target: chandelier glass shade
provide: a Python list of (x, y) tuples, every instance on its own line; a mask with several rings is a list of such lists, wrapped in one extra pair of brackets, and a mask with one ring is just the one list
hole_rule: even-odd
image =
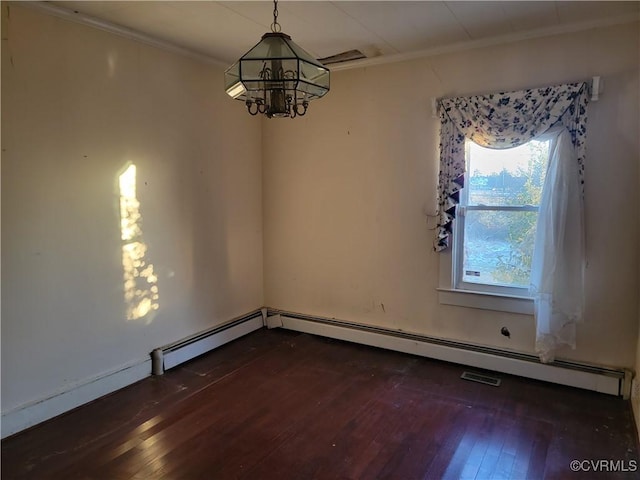
[(280, 32), (280, 26), (277, 22), (277, 0), (274, 4), (274, 22), (271, 27), (272, 32), (264, 34), (260, 42), (256, 45), (225, 71), (225, 90), (229, 96), (245, 102), (248, 111), (251, 115), (264, 114), (269, 118), (276, 117), (292, 117), (305, 115), (310, 101), (322, 97), (330, 90), (330, 71), (307, 52), (292, 41), (290, 36)]

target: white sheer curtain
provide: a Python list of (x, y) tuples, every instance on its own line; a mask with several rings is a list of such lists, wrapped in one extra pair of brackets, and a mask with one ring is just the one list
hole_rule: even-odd
[(570, 133), (563, 127), (550, 129), (544, 136), (552, 138), (548, 168), (541, 198), (532, 263), (530, 294), (534, 297), (536, 326), (536, 351), (544, 363), (554, 361), (556, 350), (564, 344), (575, 349), (576, 323), (582, 321), (584, 302), (583, 286), (584, 276), (584, 246), (582, 196), (576, 151), (572, 144)]

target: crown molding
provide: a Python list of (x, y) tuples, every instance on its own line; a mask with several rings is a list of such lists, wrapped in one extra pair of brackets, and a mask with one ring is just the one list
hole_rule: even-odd
[(9, 1), (7, 5), (24, 7), (39, 11), (59, 18), (101, 30), (157, 48), (166, 51), (187, 57), (208, 64), (214, 65), (218, 67), (227, 68), (229, 63), (158, 38), (151, 36), (129, 28), (88, 15), (55, 5), (40, 1)]
[[(624, 15), (571, 24), (554, 26), (535, 30), (504, 35), (484, 39), (459, 42), (454, 44), (411, 52), (381, 56), (335, 64), (328, 67), (332, 72), (376, 66), (420, 59), (445, 54), (454, 53), (481, 48), (507, 44), (527, 40), (614, 26), (630, 23), (640, 22), (640, 14), (636, 15)], [(228, 67), (228, 62), (210, 56), (143, 33), (138, 31), (68, 9), (40, 1), (8, 1), (8, 5), (17, 5), (37, 10), (67, 20), (102, 30), (164, 50), (191, 58), (202, 62), (224, 68)]]
[(375, 57), (336, 64), (330, 67), (331, 71), (340, 71), (414, 60), (445, 54), (454, 53), (486, 47), (501, 45), (527, 40), (584, 31), (599, 28), (603, 28), (630, 23), (640, 22), (640, 14), (634, 16), (624, 15), (585, 22), (557, 26), (477, 40), (459, 42), (454, 44), (411, 52)]

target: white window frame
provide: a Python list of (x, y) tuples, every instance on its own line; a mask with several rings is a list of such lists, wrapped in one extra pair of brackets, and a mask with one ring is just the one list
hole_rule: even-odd
[[(439, 253), (440, 257), (439, 302), (442, 304), (484, 309), (529, 315), (533, 315), (533, 300), (527, 288), (472, 283), (463, 281), (463, 261), (462, 257), (464, 249), (463, 240), (464, 224), (466, 213), (473, 210), (514, 211), (539, 211), (538, 207), (533, 205), (511, 206), (481, 206), (467, 205), (469, 192), (468, 188), (461, 188), (460, 193), (460, 203), (456, 208), (456, 215), (453, 223), (452, 246), (447, 251)], [(465, 163), (469, 157), (469, 149), (468, 144), (465, 149)], [(545, 135), (530, 140), (546, 140)]]
[(466, 282), (463, 280), (464, 276), (463, 269), (464, 241), (464, 231), (466, 212), (471, 211), (495, 211), (518, 212), (539, 212), (538, 206), (482, 206), (466, 205), (466, 200), (464, 205), (458, 205), (456, 209), (456, 218), (454, 226), (453, 265), (453, 284), (456, 289), (474, 291), (504, 295), (523, 297), (531, 297), (527, 287), (518, 287), (494, 285), (480, 283)]

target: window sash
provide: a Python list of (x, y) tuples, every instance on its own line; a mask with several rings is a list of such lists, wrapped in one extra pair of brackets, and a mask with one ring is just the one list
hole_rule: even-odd
[(512, 212), (531, 211), (538, 212), (539, 208), (537, 205), (511, 205), (507, 206), (487, 205), (457, 205), (457, 214), (464, 216), (467, 211), (508, 211)]
[[(538, 206), (531, 205), (513, 206), (498, 206), (470, 205), (458, 204), (457, 209), (456, 218), (454, 222), (454, 234), (453, 232), (454, 245), (452, 258), (453, 280), (453, 285), (455, 289), (501, 294), (506, 295), (520, 297), (531, 297), (528, 287), (518, 287), (466, 282), (463, 281), (464, 275), (464, 262), (463, 258), (464, 252), (464, 234), (466, 211), (494, 211), (517, 212), (539, 212)], [(463, 191), (462, 200), (466, 200), (468, 193)]]
[[(503, 286), (478, 283), (472, 283), (463, 281), (464, 234), (465, 214), (469, 211), (494, 211), (517, 212), (539, 212), (539, 205), (495, 205), (475, 204), (469, 205), (469, 186), (465, 186), (460, 191), (460, 199), (459, 203), (456, 207), (456, 215), (453, 225), (452, 274), (452, 282), (453, 288), (462, 290), (491, 293), (511, 296), (532, 298), (528, 288), (522, 287)], [(465, 170), (469, 171), (470, 145), (469, 140), (465, 144), (465, 162), (466, 166)]]

